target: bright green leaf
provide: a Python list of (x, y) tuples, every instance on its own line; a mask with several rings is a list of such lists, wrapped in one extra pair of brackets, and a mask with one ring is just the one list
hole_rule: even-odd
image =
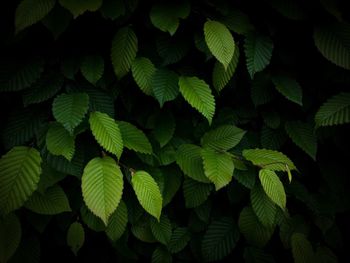
[(97, 157), (93, 159), (86, 165), (82, 178), (82, 191), (85, 203), (90, 210), (97, 216), (102, 219), (106, 226), (110, 217), (117, 208), (122, 196), (123, 188), (123, 175), (115, 160), (107, 156), (102, 158)]
[(51, 154), (56, 155), (60, 155), (64, 156), (67, 160), (71, 161), (73, 157), (75, 149), (75, 144), (74, 140), (75, 138), (69, 134), (69, 133), (61, 124), (57, 123), (54, 123), (50, 125), (50, 126), (46, 136), (46, 144), (47, 148)]
[(267, 195), (272, 201), (283, 209), (287, 208), (286, 207), (286, 196), (283, 184), (282, 183), (279, 178), (275, 172), (267, 169), (261, 169), (259, 172), (259, 178), (262, 186), (264, 190)]

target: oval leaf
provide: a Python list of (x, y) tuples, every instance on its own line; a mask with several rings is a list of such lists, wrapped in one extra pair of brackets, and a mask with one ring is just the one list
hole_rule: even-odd
[(76, 222), (75, 222), (70, 225), (70, 226), (67, 233), (67, 245), (71, 248), (72, 252), (76, 255), (83, 245), (85, 240), (85, 234), (83, 226), (80, 223)]

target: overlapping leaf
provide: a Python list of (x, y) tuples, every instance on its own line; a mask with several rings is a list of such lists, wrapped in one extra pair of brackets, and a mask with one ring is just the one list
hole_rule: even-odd
[(1, 157), (0, 162), (0, 214), (6, 214), (21, 207), (37, 188), (41, 172), (41, 164), (42, 160), (39, 152), (33, 148), (22, 146), (18, 146), (13, 148), (7, 153)]
[(106, 229), (105, 231), (108, 237), (113, 241), (115, 241), (119, 239), (123, 234), (125, 232), (128, 220), (128, 212), (127, 207), (123, 200), (121, 200), (117, 208), (113, 213), (110, 218)]
[(153, 81), (153, 76), (156, 71), (156, 69), (152, 62), (148, 58), (142, 57), (138, 57), (140, 58), (137, 58), (132, 62), (131, 69), (134, 80), (143, 92), (148, 95), (152, 95), (153, 93), (152, 83)]
[(75, 128), (81, 123), (83, 118), (88, 111), (89, 101), (89, 96), (85, 93), (71, 93), (69, 94), (62, 94), (56, 97), (54, 100), (52, 107), (53, 114), (56, 120), (64, 126), (71, 135), (72, 135)]
[(187, 245), (191, 238), (190, 234), (187, 228), (185, 227), (176, 227), (173, 232), (170, 240), (167, 247), (168, 249), (172, 254), (177, 253), (184, 249)]
[(134, 32), (130, 27), (126, 27), (119, 29), (112, 41), (111, 56), (112, 63), (113, 65), (114, 71), (118, 79), (120, 79), (126, 75), (129, 71), (134, 59), (136, 58), (136, 54), (138, 49), (138, 41), (137, 37)]
[(233, 38), (230, 32), (225, 25), (219, 22), (215, 21), (207, 21), (204, 25), (204, 34), (206, 43), (211, 52), (216, 59), (223, 65), (225, 69), (227, 69), (233, 57), (235, 48), (235, 43)]
[(74, 137), (69, 134), (69, 133), (61, 124), (57, 123), (52, 123), (54, 124), (51, 124), (48, 130), (46, 137), (46, 144), (47, 148), (51, 154), (56, 155), (60, 155), (64, 156), (67, 160), (71, 161), (72, 158), (75, 150), (75, 146)]
[(107, 225), (110, 217), (117, 208), (122, 196), (123, 188), (123, 176), (119, 167), (111, 157), (106, 156), (102, 158), (97, 157), (93, 159), (86, 165), (82, 178), (82, 191), (85, 203), (89, 209)]
[(220, 153), (208, 148), (204, 148), (201, 152), (202, 160), (203, 158), (204, 171), (209, 180), (214, 183), (216, 191), (230, 183), (231, 182), (234, 169), (234, 165), (232, 160), (230, 156), (225, 153)]
[(138, 152), (147, 154), (151, 154), (152, 152), (152, 146), (149, 141), (145, 134), (135, 126), (130, 123), (122, 121), (118, 121), (117, 123), (121, 134), (124, 146), (129, 149)]
[(210, 125), (215, 112), (215, 100), (209, 87), (204, 81), (196, 77), (188, 77), (180, 76), (179, 83), (180, 91), (182, 95), (189, 104), (200, 112), (203, 116), (207, 118)]
[(144, 171), (138, 171), (133, 174), (131, 182), (132, 182), (132, 186), (141, 205), (147, 212), (153, 216), (158, 220), (160, 220), (160, 217), (162, 208), (162, 204), (163, 200), (158, 186), (154, 179), (153, 179), (151, 175)]
[(172, 230), (171, 223), (169, 219), (166, 215), (162, 215), (160, 218), (159, 223), (156, 219), (152, 218), (150, 220), (150, 225), (153, 236), (161, 243), (165, 245), (169, 243), (172, 234)]
[(259, 172), (259, 177), (262, 187), (264, 190), (267, 196), (276, 204), (283, 209), (287, 208), (286, 207), (286, 196), (283, 184), (282, 183), (279, 178), (275, 172), (267, 169), (261, 169)]
[(90, 83), (95, 84), (102, 77), (104, 70), (104, 61), (102, 57), (98, 56), (87, 56), (82, 62), (81, 67), (81, 71), (83, 75)]
[(118, 125), (114, 120), (106, 114), (97, 111), (90, 113), (89, 121), (91, 130), (95, 138), (100, 145), (106, 150), (114, 154), (119, 158), (121, 156), (123, 148), (123, 141), (121, 133)]
[(283, 75), (274, 75), (272, 79), (276, 89), (279, 92), (285, 97), (289, 100), (300, 105), (302, 105), (302, 91), (301, 87), (298, 82), (294, 79), (290, 77)]
[(160, 107), (163, 107), (164, 103), (175, 99), (179, 93), (178, 79), (178, 75), (174, 72), (166, 69), (159, 69), (155, 71), (155, 72), (152, 79), (152, 87), (153, 93), (160, 105)]
[(208, 198), (213, 187), (209, 184), (201, 183), (196, 181), (189, 178), (184, 179), (183, 188), (183, 193), (185, 201), (185, 205), (187, 208), (191, 208), (196, 207), (204, 203)]
[(56, 185), (47, 189), (44, 194), (37, 192), (34, 193), (25, 204), (26, 208), (36, 213), (40, 214), (49, 215), (53, 215), (71, 211), (70, 205), (67, 197), (65, 193), (62, 188)]
[(336, 95), (327, 100), (320, 108), (317, 112), (315, 118), (315, 122), (317, 126), (329, 126), (342, 124), (350, 122), (350, 93), (345, 93), (345, 92)]

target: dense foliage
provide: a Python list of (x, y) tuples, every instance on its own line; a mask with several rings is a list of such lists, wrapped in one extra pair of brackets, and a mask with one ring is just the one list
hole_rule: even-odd
[(54, 260), (120, 262), (207, 262), (233, 260), (240, 262), (332, 262), (349, 260), (344, 252), (348, 243), (349, 187), (348, 166), (350, 107), (350, 15), (343, 2), (334, 0), (169, 1), (105, 0), (20, 0), (1, 3), (0, 84), (2, 113), (0, 175), (0, 262), (50, 262)]

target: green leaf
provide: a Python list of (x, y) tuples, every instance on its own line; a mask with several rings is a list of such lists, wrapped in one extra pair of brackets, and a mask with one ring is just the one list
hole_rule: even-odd
[(189, 144), (182, 144), (178, 149), (176, 155), (176, 162), (183, 172), (185, 174), (191, 178), (199, 182), (208, 183), (210, 182), (208, 178), (206, 176), (204, 172), (203, 163), (201, 156), (201, 147), (195, 145)]
[(229, 29), (238, 34), (244, 35), (253, 30), (254, 30), (254, 26), (251, 22), (250, 19), (247, 14), (243, 13), (241, 10), (230, 7), (230, 8), (231, 9), (227, 10), (227, 14), (225, 14), (224, 21), (225, 24)]
[(165, 249), (160, 246), (159, 246), (153, 251), (152, 258), (152, 263), (171, 263), (173, 262), (172, 257), (172, 255)]
[(75, 222), (70, 225), (70, 226), (67, 233), (67, 244), (71, 249), (73, 253), (77, 256), (78, 251), (81, 249), (84, 243), (85, 239), (85, 234), (83, 226), (78, 222)]
[(303, 104), (302, 99), (302, 89), (298, 82), (294, 79), (290, 77), (283, 75), (274, 75), (272, 79), (276, 89), (279, 92), (286, 98), (291, 101), (297, 104), (301, 105)]
[(88, 88), (83, 89), (85, 90), (89, 97), (90, 105), (90, 110), (93, 111), (98, 111), (102, 113), (106, 113), (108, 115), (112, 118), (114, 118), (115, 112), (114, 107), (114, 103), (113, 99), (110, 94), (106, 93), (99, 89), (93, 88), (90, 89)]
[(118, 79), (122, 78), (128, 73), (133, 62), (136, 57), (136, 55), (138, 48), (138, 41), (137, 37), (134, 32), (130, 27), (123, 27), (117, 32), (113, 39), (112, 43), (111, 54), (111, 58), (114, 70), (115, 73)]
[(81, 71), (83, 76), (91, 83), (95, 85), (100, 78), (102, 77), (104, 70), (104, 61), (102, 57), (100, 56), (87, 56), (82, 62), (81, 67)]
[(52, 10), (54, 6), (56, 1), (54, 0), (22, 0), (16, 9), (15, 20), (16, 33), (36, 23), (41, 20)]
[(292, 161), (285, 155), (282, 153), (277, 151), (265, 149), (246, 149), (248, 150), (243, 150), (243, 155), (247, 160), (252, 162), (255, 165), (260, 166), (267, 169), (275, 171), (287, 171), (286, 165), (291, 170), (296, 170), (296, 168)]
[(343, 92), (336, 95), (328, 99), (319, 109), (316, 114), (315, 118), (315, 122), (317, 127), (323, 126), (327, 126), (338, 125), (350, 122), (350, 93)]
[(204, 25), (204, 32), (206, 44), (213, 55), (224, 67), (226, 69), (227, 69), (233, 57), (235, 48), (235, 43), (233, 38), (230, 32), (225, 25), (219, 22), (215, 21), (207, 21)]
[(210, 89), (208, 84), (204, 81), (196, 77), (187, 77), (181, 76), (179, 79), (179, 83), (180, 91), (185, 100), (194, 108), (198, 110), (208, 121), (210, 125), (215, 112), (215, 100)]
[(187, 54), (189, 50), (189, 46), (188, 39), (180, 37), (172, 37), (165, 35), (159, 35), (161, 36), (157, 37), (156, 42), (157, 49), (159, 56), (163, 59), (162, 63), (162, 67), (167, 65), (176, 63), (183, 59)]
[(216, 191), (227, 185), (232, 179), (234, 169), (234, 165), (232, 160), (230, 156), (225, 153), (220, 153), (208, 148), (204, 148), (201, 152), (202, 160), (203, 158), (204, 171), (209, 180), (214, 183)]
[(302, 263), (315, 262), (315, 255), (311, 244), (307, 239), (305, 235), (301, 233), (294, 233), (291, 237), (291, 242), (292, 252), (294, 260), (295, 263)]
[(287, 133), (294, 143), (309, 155), (312, 159), (316, 160), (317, 144), (317, 139), (316, 134), (315, 134), (313, 125), (299, 121), (290, 121), (285, 123), (285, 129)]
[(234, 147), (240, 142), (244, 135), (245, 135), (246, 131), (243, 130), (232, 125), (222, 125), (217, 128), (206, 133), (204, 135), (201, 140), (201, 143), (203, 147), (208, 147), (217, 150), (225, 151), (230, 149)]
[(152, 146), (149, 141), (145, 134), (135, 126), (130, 123), (122, 121), (118, 121), (117, 123), (121, 133), (124, 146), (129, 149), (138, 152), (148, 154), (152, 154)]
[(152, 85), (153, 80), (153, 76), (156, 70), (155, 66), (153, 65), (152, 61), (147, 58), (143, 57), (138, 57), (140, 58), (135, 58), (133, 62), (132, 61), (131, 69), (133, 77), (136, 83), (140, 88), (146, 95), (152, 95), (153, 93), (153, 89)]
[(33, 148), (22, 146), (18, 146), (13, 148), (7, 153), (1, 157), (0, 162), (0, 214), (6, 214), (21, 207), (24, 203), (37, 188), (41, 172), (41, 164), (42, 160), (39, 152)]
[(101, 7), (103, 0), (59, 0), (60, 5), (67, 9), (73, 14), (74, 18), (75, 18), (84, 13), (87, 11), (91, 11), (92, 12), (96, 11)]
[(107, 225), (110, 217), (117, 208), (122, 196), (123, 188), (123, 175), (117, 163), (110, 157), (107, 156), (102, 158), (97, 157), (93, 159), (86, 165), (82, 178), (82, 191), (85, 203), (89, 209)]
[(131, 230), (132, 234), (138, 239), (143, 242), (148, 243), (156, 243), (157, 241), (153, 235), (151, 231), (150, 225), (149, 222), (149, 218), (147, 215), (147, 217), (140, 219), (134, 224), (132, 225)]
[(112, 153), (116, 155), (119, 159), (122, 153), (123, 149), (123, 142), (121, 133), (118, 125), (114, 120), (106, 114), (97, 111), (90, 113), (89, 121), (91, 130), (95, 138), (100, 145), (107, 151)]
[(154, 95), (158, 101), (160, 105), (160, 107), (163, 107), (165, 102), (174, 100), (178, 95), (179, 93), (179, 88), (178, 83), (179, 79), (178, 75), (174, 72), (164, 68), (163, 68), (156, 70), (153, 76), (152, 81), (152, 88)]
[(117, 241), (123, 234), (125, 232), (128, 221), (128, 212), (127, 207), (124, 201), (122, 200), (121, 200), (117, 208), (111, 216), (109, 220), (109, 222), (105, 231), (108, 237), (113, 241)]
[(61, 34), (63, 34), (67, 29), (71, 22), (72, 18), (72, 16), (70, 12), (66, 9), (60, 6), (56, 5), (50, 13), (42, 20), (42, 24), (51, 32), (55, 40), (57, 40)]
[(262, 225), (254, 213), (254, 211), (249, 207), (245, 207), (240, 214), (238, 223), (240, 231), (243, 235), (249, 244), (256, 245), (254, 246), (260, 247), (264, 247), (268, 242), (271, 238), (274, 231), (274, 228), (270, 227), (266, 227)]
[(73, 157), (75, 149), (75, 146), (74, 137), (69, 134), (69, 133), (61, 124), (57, 123), (54, 123), (50, 125), (50, 126), (46, 136), (46, 144), (47, 148), (51, 154), (56, 155), (60, 155), (64, 156), (67, 160), (71, 161)]
[(271, 227), (275, 225), (275, 221), (276, 213), (277, 211), (276, 206), (272, 200), (267, 196), (264, 190), (261, 185), (257, 184), (256, 184), (252, 190), (251, 189), (250, 196), (251, 204), (254, 211), (259, 220), (263, 225), (267, 227)]
[(19, 220), (15, 214), (10, 214), (5, 217), (0, 217), (0, 262), (8, 262), (9, 259), (13, 256), (17, 249), (20, 243), (22, 234), (20, 221)]
[(270, 75), (269, 75), (262, 72), (254, 75), (254, 78), (252, 82), (251, 89), (251, 97), (255, 107), (266, 104), (267, 103), (271, 101), (275, 96), (275, 89), (273, 86)]
[(71, 93), (69, 94), (61, 94), (56, 97), (53, 102), (52, 108), (53, 114), (56, 120), (64, 126), (68, 132), (72, 135), (75, 129), (82, 121), (84, 117), (88, 110), (89, 104), (89, 96), (85, 93)]
[(169, 252), (173, 254), (177, 253), (184, 249), (187, 245), (191, 238), (190, 234), (187, 228), (185, 227), (176, 227), (173, 232), (170, 240), (167, 247), (168, 247)]
[(136, 171), (132, 176), (131, 183), (132, 181), (132, 186), (141, 205), (149, 214), (153, 216), (158, 220), (160, 220), (160, 218), (162, 207), (162, 198), (159, 187), (151, 175), (144, 171)]
[(261, 169), (259, 172), (259, 178), (262, 186), (265, 192), (270, 199), (276, 204), (284, 210), (286, 207), (286, 196), (283, 184), (282, 183), (279, 178), (275, 172), (267, 169)]
[(239, 48), (235, 48), (233, 57), (228, 66), (225, 70), (225, 68), (220, 62), (216, 61), (214, 65), (212, 76), (213, 85), (217, 92), (219, 93), (229, 82), (233, 76), (236, 70), (239, 60)]
[(33, 104), (40, 103), (47, 100), (51, 98), (62, 88), (63, 80), (62, 76), (56, 73), (50, 73), (45, 75), (35, 83), (28, 89), (24, 90), (22, 97), (24, 106), (29, 106), (27, 105)]
[(159, 143), (161, 147), (164, 147), (173, 137), (175, 131), (176, 125), (174, 117), (171, 111), (163, 111), (156, 117), (155, 122), (155, 127), (153, 131), (153, 134), (155, 138)]
[(185, 205), (187, 208), (191, 208), (196, 207), (204, 203), (208, 198), (212, 189), (212, 185), (198, 182), (189, 178), (185, 178), (183, 185), (183, 193), (185, 201)]
[(259, 72), (266, 68), (269, 64), (272, 56), (272, 52), (274, 47), (274, 45), (272, 41), (269, 37), (265, 36), (259, 34), (254, 32), (255, 33), (250, 33), (246, 36), (244, 44), (244, 49), (246, 57), (246, 62), (248, 71), (252, 79), (254, 77), (255, 73)]
[(169, 2), (167, 3), (158, 3), (153, 6), (150, 13), (150, 18), (153, 25), (160, 30), (164, 32), (169, 32), (171, 36), (175, 34), (179, 26), (179, 18), (185, 19), (189, 15), (190, 11), (190, 5), (186, 2), (182, 2), (178, 3), (174, 2)]
[(164, 215), (161, 215), (159, 222), (156, 219), (152, 218), (150, 220), (150, 225), (153, 236), (161, 243), (165, 245), (169, 243), (172, 234), (171, 223), (167, 216), (163, 214)]
[(18, 91), (23, 90), (29, 87), (39, 79), (44, 69), (44, 59), (32, 59), (24, 62), (20, 61), (3, 61), (0, 65), (0, 92), (7, 91)]
[(100, 218), (96, 216), (87, 208), (85, 204), (83, 204), (80, 210), (80, 213), (82, 221), (91, 229), (96, 232), (98, 232), (105, 231), (106, 227), (104, 223)]
[(315, 44), (318, 49), (324, 57), (330, 61), (338, 66), (350, 70), (350, 44), (349, 40), (350, 34), (350, 26), (345, 23), (335, 23), (330, 25), (315, 28), (313, 37), (314, 37)]
[(50, 215), (54, 215), (62, 213), (71, 211), (68, 199), (63, 189), (59, 186), (55, 185), (56, 186), (51, 187), (46, 190), (44, 194), (38, 193), (40, 192), (35, 192), (24, 205), (28, 209), (34, 212), (39, 214)]
[(172, 166), (174, 167), (166, 167), (165, 171), (166, 176), (164, 176), (164, 185), (162, 193), (163, 199), (163, 206), (165, 206), (171, 202), (174, 197), (181, 186), (182, 180), (182, 174), (177, 167)]
[(201, 246), (203, 255), (204, 262), (212, 262), (219, 261), (229, 255), (232, 250), (235, 246), (239, 239), (239, 233), (238, 229), (236, 225), (232, 219), (227, 217), (223, 217), (218, 220), (214, 221), (209, 225), (208, 229), (204, 235)]

